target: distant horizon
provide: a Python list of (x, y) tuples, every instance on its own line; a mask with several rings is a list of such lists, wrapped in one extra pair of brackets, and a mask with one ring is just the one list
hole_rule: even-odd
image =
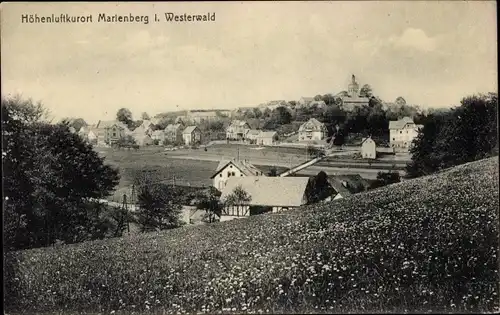
[[(112, 3), (2, 3), (2, 96), (17, 94), (43, 103), (57, 121), (66, 117), (81, 118), (88, 122), (114, 119), (119, 108), (125, 107), (132, 111), (134, 119), (139, 119), (143, 111), (152, 117), (163, 112), (198, 110), (232, 110), (242, 107), (254, 107), (274, 100), (297, 101), (302, 97), (339, 93), (346, 89), (353, 73), (359, 85), (370, 84), (374, 95), (389, 103), (401, 96), (410, 104), (426, 109), (457, 107), (464, 96), (497, 91), (496, 3), (491, 1), (443, 2), (409, 2), (405, 1), (367, 2), (298, 2), (288, 2)], [(65, 15), (94, 16), (94, 23), (30, 24), (21, 18), (35, 14), (39, 17)], [(156, 13), (160, 17), (166, 12), (214, 15), (215, 22), (169, 22), (152, 20)], [(98, 14), (136, 16), (143, 22), (97, 23)]]

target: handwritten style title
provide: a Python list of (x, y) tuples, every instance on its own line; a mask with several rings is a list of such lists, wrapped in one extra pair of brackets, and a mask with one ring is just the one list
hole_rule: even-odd
[[(26, 24), (44, 24), (83, 23), (135, 23), (150, 24), (150, 15), (134, 15), (131, 13), (127, 15), (119, 15), (117, 14), (111, 15), (103, 13), (99, 13), (96, 20), (93, 15), (84, 15), (54, 14), (41, 16), (37, 14), (23, 14), (21, 17), (21, 23)], [(162, 15), (154, 14), (152, 21), (157, 22), (213, 22), (216, 20), (216, 16), (215, 12), (202, 14), (189, 14), (187, 13), (177, 14), (169, 12)]]

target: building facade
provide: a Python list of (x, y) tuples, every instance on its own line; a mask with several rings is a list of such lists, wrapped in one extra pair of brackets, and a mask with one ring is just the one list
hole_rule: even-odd
[(228, 179), (232, 177), (258, 176), (265, 176), (263, 172), (247, 161), (234, 159), (235, 160), (224, 160), (220, 161), (215, 172), (211, 178), (213, 181), (213, 187), (217, 188), (220, 191), (222, 191), (226, 184)]
[(376, 144), (374, 140), (370, 137), (363, 139), (361, 146), (361, 152), (362, 158), (369, 159), (375, 159), (376, 157)]
[(247, 133), (251, 128), (249, 124), (247, 122), (240, 120), (233, 120), (226, 130), (226, 139), (231, 140), (244, 140)]
[(184, 144), (188, 145), (201, 144), (201, 133), (200, 129), (196, 126), (189, 126), (184, 129), (182, 135), (184, 143)]
[(299, 141), (320, 141), (326, 138), (327, 134), (327, 129), (325, 125), (314, 118), (311, 118), (310, 120), (300, 126), (298, 131), (299, 137)]
[(423, 127), (422, 125), (418, 125), (414, 123), (413, 119), (409, 117), (405, 117), (396, 121), (389, 121), (390, 141), (390, 147), (395, 148), (409, 149), (411, 146), (413, 140), (417, 137), (419, 129)]
[(262, 145), (273, 145), (278, 142), (278, 135), (276, 131), (261, 131), (258, 136), (257, 139), (257, 144)]
[(179, 144), (183, 142), (183, 126), (181, 123), (167, 125), (164, 131), (165, 137), (165, 141), (174, 144)]

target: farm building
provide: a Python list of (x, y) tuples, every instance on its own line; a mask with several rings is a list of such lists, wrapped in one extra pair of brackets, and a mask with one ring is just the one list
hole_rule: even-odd
[(230, 140), (244, 140), (246, 135), (247, 131), (251, 129), (250, 125), (246, 122), (241, 120), (233, 120), (226, 130), (226, 138)]
[(299, 134), (299, 141), (315, 140), (319, 141), (324, 139), (327, 135), (327, 130), (326, 126), (315, 118), (311, 118), (310, 120), (301, 125), (298, 132)]
[(182, 134), (183, 139), (185, 144), (187, 145), (200, 144), (201, 142), (201, 133), (200, 129), (196, 126), (189, 126), (184, 129), (184, 130)]
[(362, 158), (369, 159), (375, 159), (376, 157), (376, 144), (374, 140), (370, 137), (363, 139), (361, 145), (361, 152)]
[(246, 177), (235, 177), (228, 179), (227, 183), (222, 192), (220, 199), (224, 203), (229, 195), (233, 193), (238, 186), (249, 196), (250, 200), (240, 204), (232, 205), (226, 204), (223, 209), (222, 215), (235, 216), (247, 216), (258, 213), (267, 212), (279, 212), (284, 211), (298, 207), (307, 203), (306, 190), (309, 181), (309, 177), (276, 177), (254, 176)]
[(419, 129), (423, 127), (422, 125), (416, 125), (411, 117), (405, 117), (397, 121), (389, 121), (390, 139), (390, 146), (394, 148), (402, 148), (409, 149), (410, 146), (413, 140), (417, 137)]
[(275, 144), (278, 140), (278, 135), (276, 131), (261, 131), (258, 136), (257, 139), (257, 144), (262, 145), (271, 145)]
[(228, 178), (233, 177), (258, 176), (265, 176), (263, 172), (247, 161), (245, 160), (235, 160), (224, 160), (220, 161), (217, 167), (215, 173), (210, 177), (213, 181), (213, 187), (217, 188), (220, 192), (225, 186)]

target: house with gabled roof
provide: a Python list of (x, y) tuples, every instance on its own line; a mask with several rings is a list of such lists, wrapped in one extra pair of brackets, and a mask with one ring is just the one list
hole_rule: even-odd
[(299, 137), (299, 141), (317, 140), (318, 141), (323, 140), (327, 135), (327, 130), (326, 126), (315, 118), (311, 118), (311, 119), (300, 126), (298, 131)]
[(114, 120), (108, 121), (104, 121), (100, 120), (97, 124), (95, 128), (95, 133), (97, 133), (97, 145), (110, 145), (116, 142), (130, 133), (128, 126), (123, 123), (119, 121)]
[(182, 137), (184, 127), (182, 123), (178, 123), (174, 124), (168, 124), (164, 130), (165, 137), (165, 141), (174, 144), (178, 144), (183, 143), (183, 135)]
[(220, 192), (225, 186), (228, 178), (235, 177), (258, 176), (265, 176), (264, 172), (256, 167), (252, 164), (245, 160), (241, 160), (235, 159), (230, 160), (222, 159), (219, 163), (214, 173), (211, 177), (213, 181), (213, 187), (217, 188)]
[[(276, 177), (254, 176), (249, 176), (245, 177), (235, 177), (229, 178), (226, 185), (223, 189), (220, 199), (223, 204), (222, 216), (227, 216), (242, 217), (252, 215), (252, 207), (267, 208), (269, 212), (280, 212), (292, 209), (307, 204), (307, 197), (306, 192), (309, 181), (309, 177)], [(228, 196), (232, 194), (238, 186), (249, 195), (250, 200), (241, 204), (224, 204)]]
[(245, 135), (245, 139), (248, 143), (255, 144), (257, 143), (257, 140), (261, 131), (259, 130), (252, 129), (248, 129)]
[(258, 136), (257, 139), (257, 144), (262, 145), (272, 145), (278, 142), (278, 135), (276, 131), (261, 131)]
[(201, 143), (201, 130), (196, 126), (188, 126), (183, 130), (182, 135), (184, 142), (184, 144), (188, 145), (199, 144)]
[(361, 152), (362, 158), (369, 159), (375, 159), (376, 157), (376, 144), (374, 140), (370, 137), (369, 137), (362, 139), (361, 148)]
[(413, 140), (417, 137), (419, 130), (424, 126), (415, 124), (412, 118), (408, 117), (404, 117), (396, 121), (389, 121), (390, 143), (391, 148), (398, 148), (409, 149), (411, 145)]
[(314, 97), (302, 97), (297, 101), (297, 105), (300, 107), (305, 107), (309, 106), (310, 103), (314, 101)]
[(226, 130), (226, 139), (231, 140), (243, 140), (245, 139), (245, 135), (248, 130), (252, 128), (250, 126), (246, 121), (240, 120), (233, 120)]

